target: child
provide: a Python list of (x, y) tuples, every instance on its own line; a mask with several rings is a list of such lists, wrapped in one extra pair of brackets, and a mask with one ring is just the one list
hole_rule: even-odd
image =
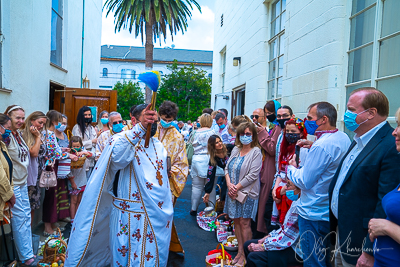
[[(78, 209), (79, 205), (81, 201), (82, 195), (85, 189), (87, 181), (86, 174), (86, 165), (87, 161), (86, 160), (82, 168), (71, 168), (71, 172), (69, 176), (69, 193), (71, 197), (70, 211), (71, 223), (73, 223), (75, 215)], [(85, 156), (89, 158), (93, 156), (91, 152), (89, 152), (83, 147), (83, 143), (81, 137), (77, 136), (73, 136), (70, 140), (69, 146), (71, 154), (75, 154), (79, 157)]]
[[(295, 152), (295, 147), (298, 140), (302, 139), (306, 139), (307, 133), (305, 129), (304, 123), (301, 119), (296, 118), (286, 121), (283, 136), (282, 142), (280, 147), (280, 151), (278, 165), (278, 169), (276, 175), (276, 179), (273, 190), (274, 203), (273, 207), (272, 220), (271, 225), (282, 225), (287, 212), (289, 209), (292, 201), (287, 198), (285, 194), (285, 187), (288, 180), (286, 176), (286, 169)], [(300, 161), (304, 162), (307, 150), (302, 148), (300, 152)]]

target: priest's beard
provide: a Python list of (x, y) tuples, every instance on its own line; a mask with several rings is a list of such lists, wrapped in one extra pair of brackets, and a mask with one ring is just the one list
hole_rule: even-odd
[(151, 137), (152, 137), (156, 134), (157, 130), (157, 123), (153, 123), (151, 127)]

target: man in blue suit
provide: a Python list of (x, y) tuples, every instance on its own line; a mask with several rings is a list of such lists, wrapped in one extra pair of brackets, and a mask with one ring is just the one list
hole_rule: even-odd
[(337, 235), (331, 240), (336, 242), (336, 266), (373, 266), (374, 262), (373, 251), (373, 245), (368, 236), (368, 223), (371, 218), (387, 218), (382, 206), (382, 198), (400, 183), (400, 156), (396, 149), (394, 138), (391, 134), (393, 129), (386, 120), (389, 114), (389, 102), (385, 95), (376, 88), (359, 88), (352, 92), (347, 104), (347, 110), (344, 116), (344, 121), (347, 128), (355, 133), (354, 140), (342, 161), (329, 187), (330, 211), (330, 219), (331, 231), (335, 231)]

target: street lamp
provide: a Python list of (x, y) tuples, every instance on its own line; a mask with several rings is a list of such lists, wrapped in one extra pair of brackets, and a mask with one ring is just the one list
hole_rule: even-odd
[(86, 77), (83, 79), (82, 80), (83, 88), (90, 88), (90, 81), (87, 76), (86, 74)]

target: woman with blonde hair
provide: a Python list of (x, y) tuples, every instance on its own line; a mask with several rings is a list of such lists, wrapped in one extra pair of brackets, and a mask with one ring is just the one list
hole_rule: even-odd
[[(189, 138), (189, 143), (191, 143), (194, 149), (194, 155), (193, 153), (191, 172), (192, 182), (192, 186), (191, 209), (190, 214), (194, 217), (197, 213), (197, 209), (200, 203), (202, 192), (207, 181), (206, 182), (209, 159), (209, 156), (207, 150), (207, 146), (209, 137), (218, 134), (209, 128), (212, 126), (212, 119), (211, 115), (207, 114), (202, 114), (199, 119), (200, 128), (192, 132)], [(215, 187), (211, 193), (210, 201), (215, 202)]]
[(47, 117), (43, 112), (39, 111), (35, 111), (28, 116), (25, 121), (25, 125), (23, 131), (22, 136), (27, 145), (29, 149), (30, 157), (30, 162), (28, 168), (28, 177), (27, 179), (28, 193), (31, 211), (31, 221), (33, 222), (35, 209), (36, 210), (40, 208), (41, 190), (39, 186), (39, 172), (43, 167), (41, 163), (40, 165), (38, 159), (40, 152), (44, 154), (44, 150), (40, 150), (42, 142), (41, 139), (41, 133), (45, 126), (47, 121)]

